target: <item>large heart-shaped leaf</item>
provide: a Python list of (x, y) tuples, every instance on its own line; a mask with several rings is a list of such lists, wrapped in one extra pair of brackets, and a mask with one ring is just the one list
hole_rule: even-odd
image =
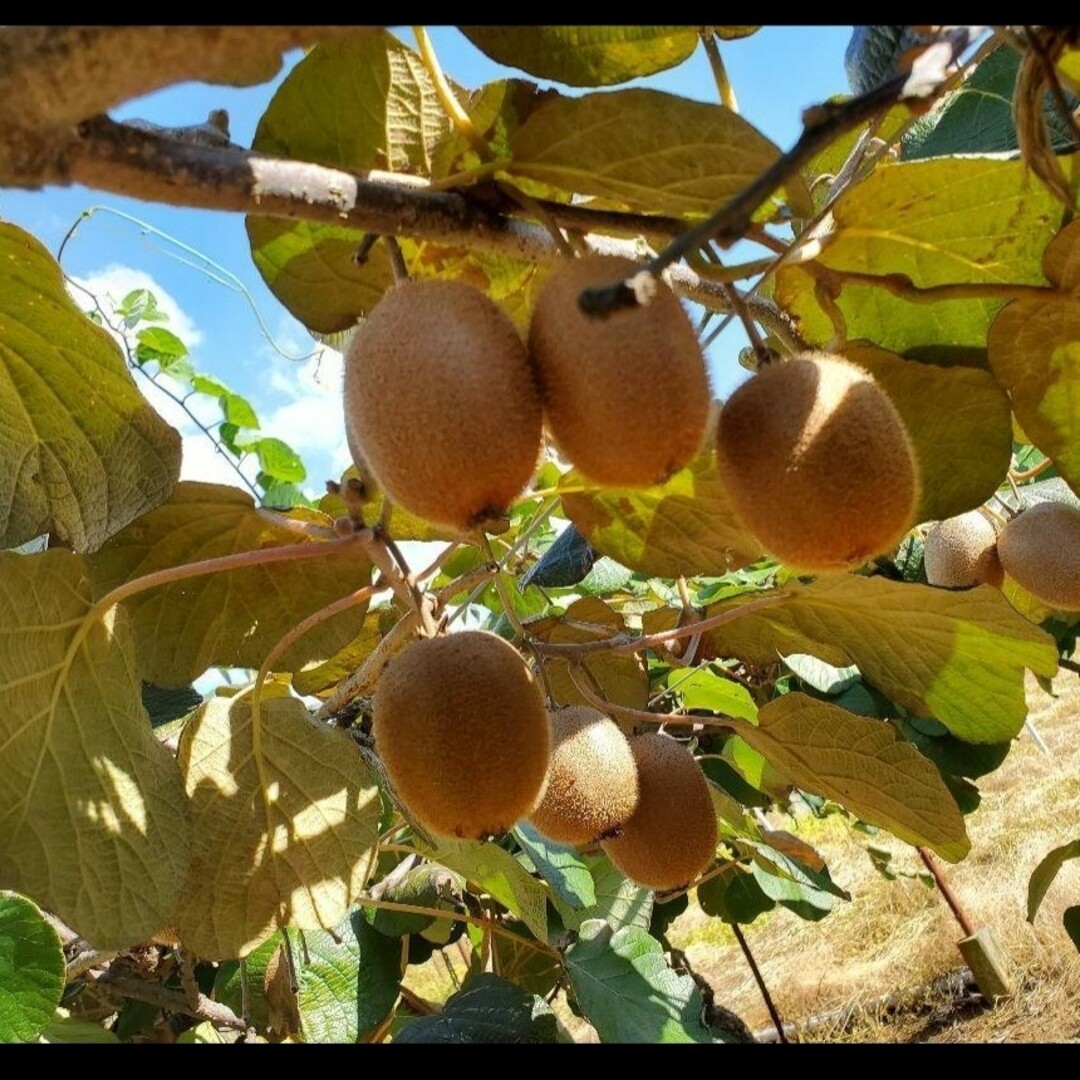
[[(278, 640), (306, 616), (370, 582), (371, 564), (359, 548), (334, 558), (328, 546), (326, 558), (312, 558), (222, 572), (184, 580), (145, 592), (125, 601), (140, 641), (139, 669), (145, 679), (164, 688), (185, 685), (212, 665), (258, 667)], [(113, 538), (87, 561), (96, 586), (102, 593), (143, 574), (202, 560), (308, 542), (316, 546), (321, 541), (289, 527), (290, 521), (257, 508), (248, 494), (228, 486), (183, 482), (168, 501)], [(362, 628), (367, 604), (362, 604), (321, 624), (284, 652), (275, 667), (280, 671), (298, 670), (305, 662), (326, 660), (349, 642)], [(307, 513), (305, 522), (329, 527), (331, 518)]]
[(116, 342), (82, 313), (65, 290), (61, 268), (38, 240), (13, 224), (0, 222), (0, 412), (4, 434), (0, 438), (0, 548), (14, 547), (48, 531), (80, 553), (95, 550), (108, 537), (168, 497), (178, 477), (180, 466), (180, 435), (163, 422), (136, 387)]
[(156, 740), (141, 699), (131, 622), (123, 610), (95, 611), (84, 559), (59, 549), (31, 556), (0, 553), (0, 885), (30, 895), (100, 948), (122, 948), (149, 937), (172, 919), (188, 862), (188, 820), (180, 777), (174, 759)]
[(311, 929), (334, 927), (359, 898), (375, 859), (380, 809), (378, 790), (352, 742), (344, 732), (313, 721), (301, 702), (269, 687), (254, 717), (251, 692), (209, 700), (185, 727), (177, 754), (192, 812), (192, 864), (179, 908), (178, 929), (182, 942), (205, 959), (244, 957), (275, 930), (287, 926)]

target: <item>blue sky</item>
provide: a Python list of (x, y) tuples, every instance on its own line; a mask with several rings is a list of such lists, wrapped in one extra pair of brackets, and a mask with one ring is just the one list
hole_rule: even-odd
[[(82, 224), (64, 254), (65, 271), (118, 301), (132, 287), (152, 288), (172, 319), (167, 325), (189, 345), (196, 368), (221, 380), (253, 402), (265, 432), (285, 439), (302, 455), (308, 467), (307, 491), (317, 496), (326, 477), (337, 476), (348, 462), (340, 406), (340, 358), (330, 353), (313, 356), (320, 348), (269, 292), (251, 261), (242, 215), (162, 206), (71, 186), (32, 192), (0, 190), (0, 217), (29, 230), (55, 254), (65, 233), (83, 210), (102, 205), (142, 220), (226, 269), (247, 288), (274, 342), (263, 334), (252, 308), (239, 292), (195, 268), (201, 260), (113, 214), (97, 213)], [(848, 92), (842, 57), (851, 34), (851, 26), (769, 27), (750, 37), (722, 44), (722, 54), (743, 116), (785, 150), (799, 136), (801, 110), (834, 94)], [(232, 142), (250, 146), (258, 120), (277, 87), (303, 54), (291, 53), (276, 80), (250, 89), (186, 83), (127, 103), (112, 113), (117, 120), (139, 117), (164, 125), (201, 123), (212, 108), (229, 110)], [(488, 59), (452, 27), (434, 27), (429, 30), (444, 70), (458, 83), (471, 88), (509, 73)], [(185, 436), (184, 478), (236, 483), (236, 476), (215, 457), (212, 447), (184, 414), (159, 395), (151, 399)], [(706, 101), (716, 101), (716, 88), (701, 48), (676, 69), (635, 83)], [(745, 341), (739, 328), (731, 327), (709, 351), (710, 371), (716, 393), (726, 395), (745, 374), (734, 359)], [(217, 406), (209, 406), (203, 419), (217, 419)], [(400, 30), (401, 38), (412, 45), (411, 32)]]

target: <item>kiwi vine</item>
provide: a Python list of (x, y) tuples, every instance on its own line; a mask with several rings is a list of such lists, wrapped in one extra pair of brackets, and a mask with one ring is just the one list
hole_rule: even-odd
[[(808, 808), (956, 863), (968, 855), (983, 758), (1008, 748), (1027, 722), (1026, 672), (1045, 683), (1070, 662), (1080, 621), (1080, 480), (1076, 372), (1054, 382), (1075, 335), (1075, 119), (1062, 135), (1049, 111), (1080, 89), (1076, 28), (874, 27), (911, 31), (888, 57), (855, 41), (856, 93), (806, 110), (802, 137), (785, 154), (744, 120), (721, 56), (758, 28), (461, 28), (488, 57), (542, 79), (596, 89), (657, 73), (704, 49), (719, 105), (634, 88), (573, 96), (506, 78), (467, 94), (443, 72), (428, 33), (414, 27), (415, 50), (387, 30), (325, 29), (275, 94), (248, 153), (220, 129), (166, 133), (80, 115), (61, 177), (168, 201), (246, 210), (253, 259), (280, 301), (317, 334), (345, 333), (341, 420), (353, 466), (319, 498), (270, 507), (216, 485), (178, 481), (180, 437), (126, 394), (135, 362), (66, 298), (60, 264), (28, 233), (0, 220), (0, 343), (31, 368), (55, 364), (32, 345), (43, 303), (69, 321), (49, 332), (116, 384), (103, 391), (153, 453), (117, 452), (87, 419), (85, 403), (64, 398), (69, 438), (19, 435), (34, 452), (63, 454), (78, 430), (113, 484), (108, 522), (86, 500), (14, 488), (6, 516), (0, 647), (0, 948), (24, 932), (47, 978), (26, 1015), (0, 1019), (0, 1042), (75, 1037), (80, 1022), (127, 1041), (554, 1042), (591, 1028), (603, 1042), (754, 1041), (668, 933), (687, 905), (720, 921), (744, 950), (782, 1039), (784, 1030), (743, 930), (779, 909), (816, 920), (850, 896), (798, 830)], [(962, 124), (965, 96), (1007, 55), (1017, 96), (1007, 122), (1019, 161)], [(383, 116), (395, 136), (341, 161), (342, 134), (298, 118), (298, 102), (326, 100), (348, 83), (350, 112)], [(675, 161), (705, 124), (701, 193), (641, 169), (633, 144), (638, 126)], [(747, 378), (721, 402), (712, 392), (709, 345), (732, 319), (745, 328)], [(253, 677), (163, 719), (147, 691), (178, 691), (211, 667), (245, 667)], [(1029, 919), (1070, 850), (1060, 849), (1033, 875)], [(1009, 238), (1015, 281), (995, 248), (978, 247), (987, 228)], [(28, 163), (0, 152), (0, 182), (27, 182)], [(416, 973), (439, 967), (453, 984), (435, 999)], [(441, 546), (420, 570), (404, 554), (410, 542)], [(600, 133), (568, 162), (558, 156), (582, 129)], [(266, 32), (270, 54), (310, 37)], [(87, 55), (105, 64), (116, 39), (104, 32)], [(738, 240), (761, 250), (737, 264), (722, 252)], [(254, 61), (260, 37), (220, 45)], [(932, 254), (927, 272), (901, 254), (916, 243)], [(223, 421), (220, 444), (238, 460), (243, 445)], [(871, 219), (885, 254), (862, 245)], [(29, 660), (11, 638), (42, 641)], [(46, 551), (14, 551), (43, 535)]]

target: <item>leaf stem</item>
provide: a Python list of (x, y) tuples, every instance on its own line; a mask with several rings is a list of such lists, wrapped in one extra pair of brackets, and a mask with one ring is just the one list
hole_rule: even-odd
[(454, 126), (485, 163), (493, 159), (492, 151), (474, 125), (471, 118), (458, 101), (442, 70), (425, 27), (413, 25), (412, 29), (424, 65), (431, 79), (440, 102)]
[(739, 113), (739, 107), (716, 41), (716, 36), (711, 27), (700, 27), (699, 32), (717, 87), (721, 103), (735, 113)]

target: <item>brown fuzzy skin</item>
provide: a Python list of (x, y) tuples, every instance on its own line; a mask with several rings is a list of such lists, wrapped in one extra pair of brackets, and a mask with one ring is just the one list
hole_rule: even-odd
[(997, 534), (989, 520), (976, 509), (937, 523), (927, 532), (924, 544), (924, 563), (929, 585), (952, 588), (988, 584), (999, 588), (1003, 579), (1003, 571), (997, 552)]
[(583, 846), (606, 836), (615, 835), (635, 809), (638, 797), (637, 770), (628, 740), (615, 722), (589, 706), (570, 706), (551, 713), (554, 741), (547, 786), (543, 800), (528, 820), (544, 835), (555, 842)]
[(688, 750), (668, 736), (649, 733), (635, 737), (630, 743), (638, 771), (639, 797), (637, 809), (624, 825), (622, 835), (601, 845), (616, 866), (628, 877), (646, 887), (658, 890), (670, 890), (686, 886), (712, 863), (718, 839), (716, 817), (707, 781), (700, 767)]
[(1080, 511), (1071, 506), (1054, 502), (1045, 502), (1031, 506), (1005, 525), (998, 539), (998, 554), (1004, 571), (1020, 585), (1049, 607), (1064, 611), (1080, 611)]
[(511, 320), (487, 296), (468, 283), (435, 279), (403, 282), (385, 295), (356, 333), (346, 355), (344, 385), (346, 428), (351, 449), (362, 454), (378, 483), (403, 509), (432, 522), (467, 528), (502, 513), (529, 481), (540, 455), (542, 431), (540, 400), (524, 346)]
[(373, 733), (376, 750), (398, 795), (418, 821), (434, 835), (476, 839), (505, 831), (533, 810), (543, 794), (551, 751), (551, 727), (544, 699), (523, 659), (506, 641), (486, 631), (468, 631), (416, 642), (394, 659), (379, 680), (373, 703)]
[(530, 326), (529, 351), (541, 388), (547, 426), (560, 450), (584, 475), (597, 484), (637, 486), (661, 483), (693, 458), (704, 438), (711, 400), (705, 363), (692, 323), (677, 297), (661, 281), (649, 306), (617, 310), (605, 318), (592, 319), (580, 311), (577, 300), (584, 287), (608, 283), (637, 274), (642, 266), (622, 257), (586, 256), (576, 259), (561, 259), (537, 300)]
[(907, 430), (894, 405), (869, 373), (841, 358), (822, 353), (808, 353), (788, 361), (768, 364), (734, 392), (719, 414), (717, 440), (719, 472), (738, 515), (771, 554), (796, 569), (813, 572), (852, 569), (895, 546), (911, 526), (920, 495), (917, 463)]

